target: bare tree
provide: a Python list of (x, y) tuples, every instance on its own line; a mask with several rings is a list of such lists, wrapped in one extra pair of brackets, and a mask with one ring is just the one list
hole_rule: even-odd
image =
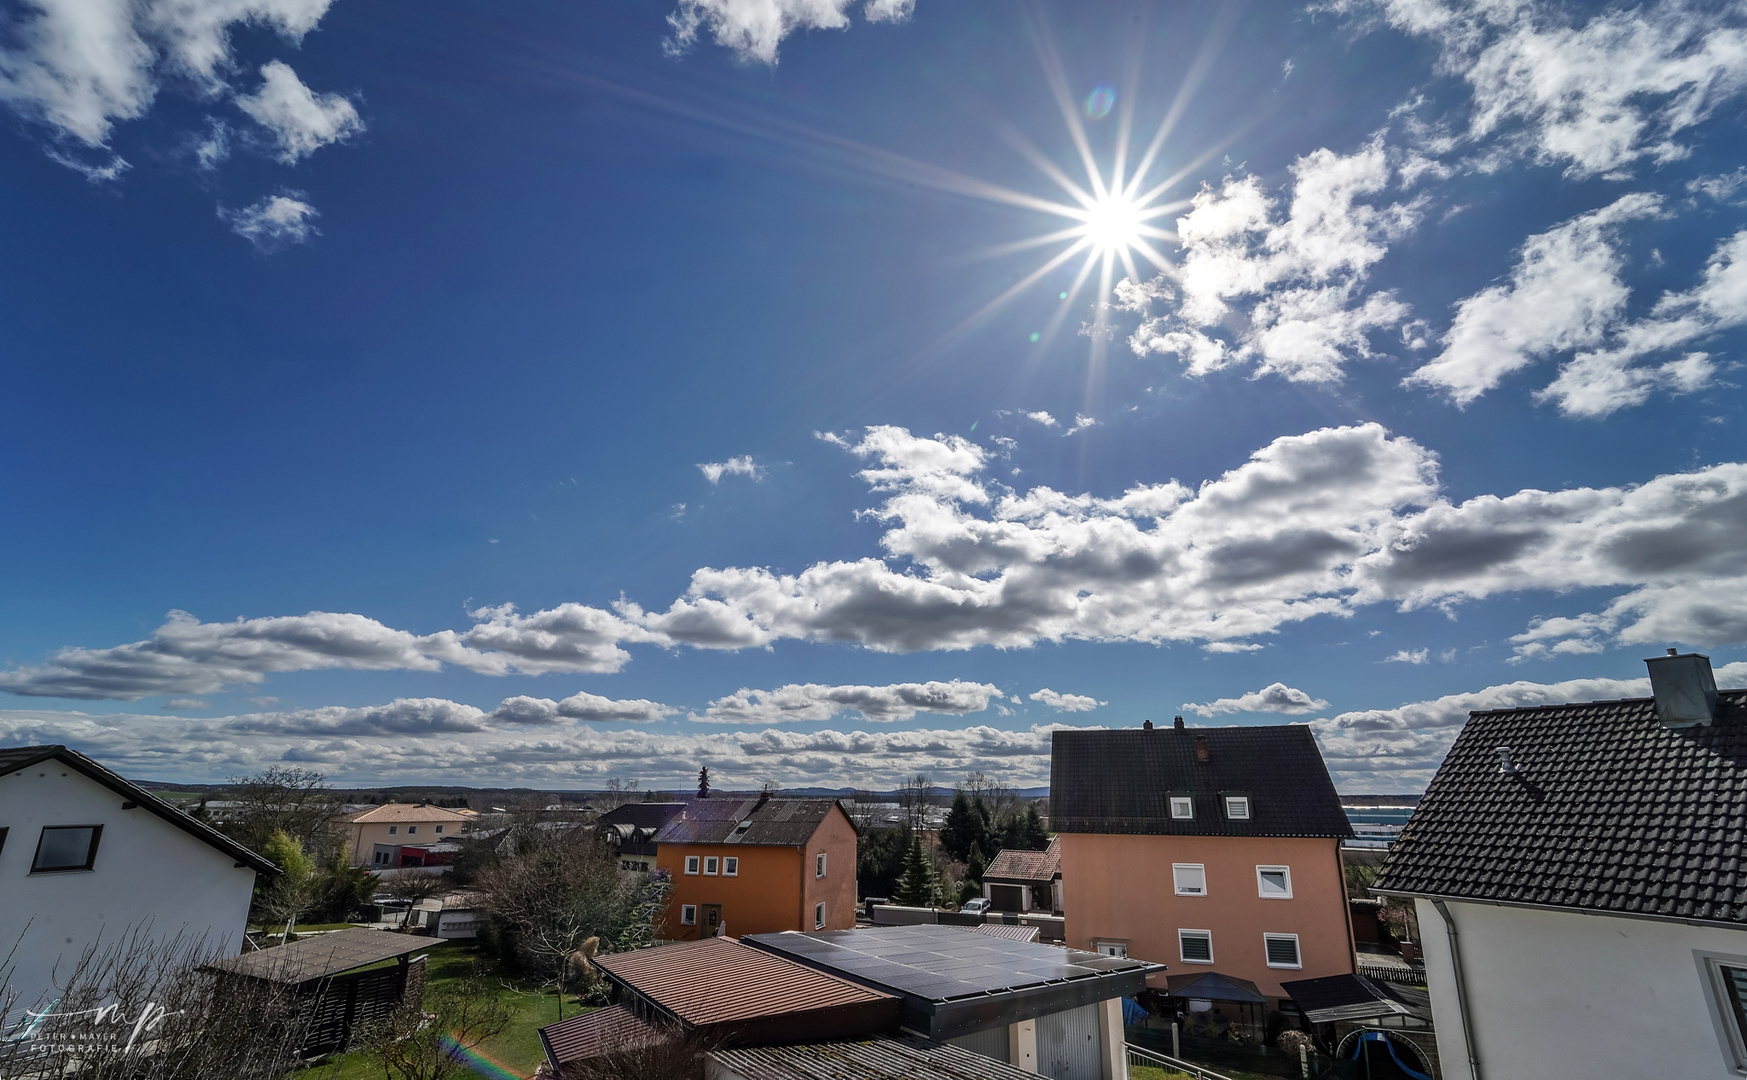
[(422, 901), (447, 894), (452, 886), (447, 873), (432, 874), (408, 869), (381, 875), (377, 881), (380, 891), (397, 900), (404, 901), (408, 906), (409, 919), (402, 922), (403, 930), (410, 920), (410, 910)]
[(364, 1032), (360, 1046), (382, 1066), (386, 1080), (445, 1080), (468, 1068), (463, 1054), (506, 1030), (514, 1017), (512, 1010), (475, 970), (459, 982), (431, 992), (422, 1003), (409, 1000), (383, 1021)]
[(236, 805), (222, 811), (220, 828), (251, 850), (262, 851), (275, 831), (282, 831), (319, 862), (329, 859), (333, 847), (342, 839), (332, 824), (342, 805), (321, 773), (297, 767), (272, 766), (257, 775), (231, 779), (223, 797)]
[(922, 832), (926, 826), (929, 794), (933, 786), (926, 775), (919, 773), (903, 782), (898, 793), (898, 800), (912, 831)]
[(871, 790), (857, 789), (852, 792), (847, 808), (853, 821), (863, 833), (881, 826), (879, 806), (880, 802)]
[(719, 1037), (695, 1028), (687, 1029), (666, 1022), (646, 1024), (627, 1024), (615, 1030), (609, 1029), (610, 1049), (600, 1055), (566, 1064), (561, 1080), (701, 1080), (705, 1075), (708, 1055), (723, 1044)]
[(606, 813), (626, 803), (637, 801), (642, 797), (639, 789), (641, 784), (637, 779), (623, 780), (616, 778), (608, 778), (604, 791), (591, 799), (592, 806), (601, 813)]

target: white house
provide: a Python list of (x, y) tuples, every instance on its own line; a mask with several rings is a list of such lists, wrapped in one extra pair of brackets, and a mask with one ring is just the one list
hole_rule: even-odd
[(1670, 653), (1648, 661), (1654, 697), (1473, 713), (1386, 860), (1376, 891), (1414, 900), (1419, 918), (1443, 1075), (1451, 1080), (1586, 1077), (1740, 1078), (1747, 1069), (1747, 690), (1717, 692), (1708, 657)]
[(179, 934), (231, 953), (241, 947), (256, 873), (278, 873), (271, 862), (64, 745), (0, 749), (0, 984), (9, 981), (13, 1009), (38, 1006), (57, 997), (56, 983), (94, 942), (109, 943), (138, 928), (165, 937)]

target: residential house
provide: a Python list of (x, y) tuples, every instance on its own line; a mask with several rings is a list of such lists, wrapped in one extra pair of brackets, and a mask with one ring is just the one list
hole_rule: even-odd
[(629, 871), (648, 871), (654, 869), (656, 854), (655, 837), (665, 825), (685, 809), (685, 802), (633, 802), (622, 804), (600, 815), (593, 826), (611, 842), (620, 861), (620, 868)]
[(464, 833), (476, 814), (424, 804), (388, 803), (344, 815), (337, 820), (347, 832), (347, 845), (352, 865), (389, 868), (401, 865), (403, 846), (417, 847), (456, 838)]
[(982, 877), (983, 896), (991, 901), (991, 911), (1030, 913), (1036, 906), (1057, 914), (1062, 913), (1060, 839), (1052, 839), (1045, 851), (1002, 849), (987, 866)]
[(710, 798), (691, 801), (656, 834), (656, 866), (671, 873), (673, 889), (659, 936), (671, 940), (792, 930), (849, 929), (855, 922), (857, 828), (840, 805), (832, 799), (777, 799), (762, 795), (756, 798)]
[(1253, 983), (1266, 999), (1287, 1004), (1280, 982), (1355, 971), (1340, 843), (1353, 833), (1308, 726), (1184, 727), (1180, 718), (1174, 727), (1053, 733), (1050, 822), (1058, 834), (1067, 945), (1167, 964), (1174, 973), (1213, 972)]
[(1706, 656), (1671, 653), (1648, 661), (1653, 697), (1473, 712), (1388, 857), (1374, 891), (1414, 900), (1444, 1076), (1472, 1080), (1543, 1076), (1738, 1077), (1747, 1072), (1747, 867), (1741, 846), (1747, 831), (1747, 690), (1718, 691)]
[(56, 985), (94, 944), (116, 942), (131, 931), (143, 931), (228, 953), (240, 948), (257, 874), (279, 873), (269, 861), (78, 752), (62, 745), (0, 749), (0, 1018), (6, 1013), (7, 981), (16, 1007), (33, 1007), (57, 997)]

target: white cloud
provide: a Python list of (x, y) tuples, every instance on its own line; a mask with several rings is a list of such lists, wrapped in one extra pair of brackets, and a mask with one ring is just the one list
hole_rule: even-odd
[(1052, 427), (1058, 424), (1057, 419), (1049, 412), (1040, 410), (1040, 411), (1029, 412), (1023, 413), (1027, 418), (1046, 427)]
[(1617, 229), (1622, 223), (1657, 213), (1662, 203), (1659, 195), (1640, 193), (1624, 196), (1608, 206), (1580, 216), (1528, 239), (1507, 284), (1492, 286), (1461, 301), (1441, 354), (1409, 376), (1406, 382), (1445, 391), (1456, 404), (1465, 406), (1499, 384), (1504, 377), (1546, 356), (1598, 344), (1621, 315), (1630, 292), (1620, 277), (1622, 259), (1616, 248)]
[(1217, 654), (1233, 654), (1259, 652), (1265, 647), (1259, 643), (1255, 643), (1220, 641), (1213, 641), (1201, 645), (1204, 651)]
[(1428, 662), (1430, 657), (1429, 649), (1424, 648), (1413, 650), (1400, 650), (1385, 658), (1385, 662), (1404, 663), (1414, 665), (1422, 665)]
[(289, 244), (304, 243), (319, 232), (311, 221), (320, 214), (304, 200), (302, 192), (288, 192), (263, 198), (251, 206), (238, 210), (231, 210), (221, 206), (218, 210), (218, 217), (229, 224), (233, 232), (251, 242), (258, 250), (270, 252)]
[[(1254, 361), (1257, 374), (1274, 373), (1295, 382), (1328, 383), (1341, 379), (1346, 361), (1373, 356), (1368, 335), (1403, 323), (1410, 309), (1391, 292), (1363, 293), (1369, 269), (1386, 255), (1389, 244), (1418, 226), (1424, 199), (1382, 205), (1372, 201), (1386, 189), (1393, 170), (1380, 135), (1359, 151), (1343, 157), (1323, 148), (1293, 163), (1293, 194), (1283, 218), (1257, 176), (1228, 177), (1218, 189), (1204, 187), (1176, 228), (1184, 256), (1171, 284), (1164, 276), (1144, 284), (1124, 281), (1115, 292), (1118, 306), (1147, 315), (1129, 340), (1134, 353), (1175, 355), (1195, 377)], [(1241, 325), (1235, 336), (1222, 329), (1236, 320)], [(1165, 314), (1153, 314), (1158, 305), (1172, 306)]]
[(1221, 698), (1204, 704), (1186, 703), (1181, 707), (1186, 711), (1205, 717), (1234, 713), (1274, 713), (1290, 715), (1299, 715), (1325, 708), (1329, 702), (1314, 698), (1307, 692), (1276, 682), (1264, 688), (1233, 698)]
[[(1402, 705), (1395, 708), (1353, 711), (1311, 723), (1336, 784), (1347, 790), (1365, 790), (1359, 785), (1385, 778), (1399, 791), (1417, 790), (1430, 779), (1471, 711), (1650, 696), (1648, 677), (1627, 679), (1595, 678), (1575, 679), (1549, 684), (1519, 681)], [(1747, 663), (1732, 663), (1715, 669), (1719, 687), (1747, 685)]]
[(829, 720), (843, 714), (853, 714), (877, 723), (910, 719), (920, 712), (959, 716), (982, 711), (1002, 693), (994, 685), (954, 680), (948, 682), (904, 683), (881, 686), (793, 684), (770, 690), (744, 689), (711, 702), (701, 714), (691, 714), (691, 720), (713, 723), (746, 723), (763, 724)]
[[(679, 7), (667, 18), (672, 34), (663, 45), (670, 55), (682, 54), (694, 46), (701, 30), (709, 33), (718, 45), (734, 50), (741, 59), (775, 65), (780, 41), (795, 31), (813, 29), (845, 29), (849, 24), (848, 12), (856, 0), (679, 0)], [(868, 22), (896, 22), (906, 20), (913, 12), (914, 0), (865, 0), (860, 10)]]
[(882, 652), (1026, 647), (1048, 640), (1179, 642), (1250, 650), (1258, 637), (1292, 624), (1381, 604), (1446, 607), (1503, 594), (1609, 590), (1614, 596), (1601, 611), (1610, 644), (1681, 643), (1710, 646), (1747, 642), (1747, 617), (1731, 599), (1747, 592), (1747, 463), (1725, 463), (1623, 487), (1528, 490), (1452, 503), (1439, 492), (1436, 456), (1411, 440), (1369, 423), (1278, 438), (1229, 471), (1192, 488), (1176, 481), (1141, 484), (1113, 496), (1007, 489), (985, 475), (991, 452), (956, 436), (919, 437), (896, 427), (870, 428), (847, 447), (867, 464), (859, 475), (885, 498), (866, 515), (884, 524), (883, 557), (821, 562), (794, 573), (748, 567), (700, 568), (684, 594), (659, 611), (623, 599), (610, 611), (573, 602), (523, 616), (511, 604), (475, 609), (472, 627), (417, 636), (357, 615), (325, 613), (205, 624), (178, 612), (149, 639), (106, 649), (65, 648), (41, 665), (0, 671), (0, 691), (31, 695), (118, 699), (210, 693), (229, 685), (260, 683), (268, 673), (326, 668), (436, 670), (444, 663), (489, 675), (615, 671), (629, 661), (628, 643), (737, 650), (789, 640), (851, 643)]
[(1493, 143), (1490, 155), (1528, 153), (1547, 163), (1565, 163), (1567, 175), (1617, 174), (1644, 160), (1658, 164), (1686, 157), (1690, 148), (1675, 140), (1747, 86), (1747, 40), (1737, 5), (1648, 4), (1628, 9), (1614, 7), (1574, 16), (1571, 8), (1540, 3), (1448, 2), (1441, 0), (1338, 0), (1330, 6), (1340, 10), (1375, 10), (1402, 32), (1429, 38), (1440, 47), (1440, 69), (1465, 79), (1473, 95), (1464, 144)]
[(1030, 700), (1035, 701), (1061, 712), (1085, 712), (1109, 704), (1088, 695), (1062, 694), (1048, 688), (1043, 688), (1027, 696)]
[(1097, 419), (1081, 414), (1076, 414), (1074, 424), (1064, 432), (1063, 437), (1068, 437), (1100, 424)]
[(186, 75), (203, 94), (222, 93), (222, 77), (232, 66), (228, 31), (239, 22), (266, 25), (294, 44), (318, 24), (332, 0), (33, 0), (31, 15), (17, 22), (11, 45), (0, 49), (0, 100), (18, 113), (88, 147), (104, 147), (115, 124), (143, 116), (168, 74)]
[(1740, 166), (1730, 173), (1703, 176), (1687, 182), (1686, 189), (1691, 194), (1702, 194), (1718, 202), (1729, 202), (1743, 185), (1747, 185), (1747, 166)]
[(755, 463), (751, 455), (743, 455), (716, 463), (699, 463), (697, 467), (712, 485), (718, 485), (724, 475), (744, 475), (755, 481), (763, 480), (766, 469)]
[(526, 696), (506, 698), (491, 715), (492, 720), (501, 724), (531, 725), (556, 723), (565, 719), (593, 722), (621, 721), (640, 722), (656, 721), (677, 714), (680, 710), (645, 699), (616, 700), (584, 692), (580, 692), (560, 701)]
[(342, 141), (364, 130), (364, 125), (354, 105), (342, 95), (335, 93), (317, 95), (305, 85), (288, 65), (275, 59), (260, 68), (263, 84), (255, 94), (236, 98), (237, 106), (272, 133), (278, 145), (278, 159), (285, 164), (293, 164), (323, 146)]
[(210, 707), (207, 702), (192, 698), (178, 698), (166, 702), (160, 706), (160, 710), (168, 712), (205, 710)]

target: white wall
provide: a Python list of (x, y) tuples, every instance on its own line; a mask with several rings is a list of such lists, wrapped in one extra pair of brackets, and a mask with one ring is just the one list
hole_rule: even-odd
[[(1740, 1077), (1721, 1044), (1706, 982), (1695, 952), (1747, 956), (1747, 931), (1693, 926), (1670, 922), (1536, 910), (1451, 901), (1446, 904), (1459, 930), (1459, 945), (1483, 1079), (1629, 1077), (1698, 1079)], [(1443, 920), (1429, 901), (1416, 901), (1443, 1073), (1447, 1080), (1471, 1080)]]
[[(255, 875), (253, 868), (235, 868), (234, 859), (142, 808), (122, 810), (124, 797), (54, 760), (0, 777), (0, 827), (10, 830), (0, 853), (0, 967), (17, 942), (11, 982), (20, 1006), (54, 998), (53, 974), (58, 960), (63, 975), (93, 941), (111, 942), (135, 926), (151, 925), (155, 934), (169, 936), (186, 930), (231, 953), (241, 946)], [(93, 870), (30, 874), (41, 828), (50, 825), (100, 825), (104, 826)]]

